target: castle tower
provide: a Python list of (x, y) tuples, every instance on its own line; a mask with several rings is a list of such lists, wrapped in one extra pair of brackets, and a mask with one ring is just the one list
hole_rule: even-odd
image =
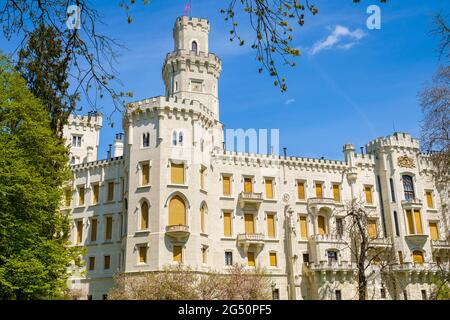
[(218, 117), (219, 110), (218, 91), (218, 80), (220, 76), (221, 68), (221, 60), (214, 54), (209, 52), (208, 37), (210, 26), (208, 20), (183, 16), (177, 19), (173, 31), (174, 47), (174, 51), (168, 54), (165, 60), (162, 72), (165, 85), (166, 97), (176, 97), (182, 99), (196, 100), (208, 107)]

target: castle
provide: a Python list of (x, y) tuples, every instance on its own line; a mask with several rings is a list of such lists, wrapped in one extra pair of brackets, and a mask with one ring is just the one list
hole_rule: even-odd
[(113, 284), (113, 277), (117, 272), (133, 273), (160, 270), (168, 264), (184, 263), (199, 271), (224, 270), (235, 263), (243, 264), (250, 268), (260, 266), (266, 269), (273, 282), (273, 299), (355, 299), (357, 295), (356, 266), (343, 232), (346, 203), (358, 198), (370, 214), (367, 226), (373, 248), (388, 249), (395, 254), (391, 270), (399, 279), (394, 287), (380, 276), (369, 278), (368, 296), (372, 299), (426, 299), (430, 292), (430, 282), (436, 266), (448, 268), (450, 248), (449, 235), (448, 194), (434, 185), (429, 155), (420, 153), (419, 142), (406, 133), (397, 133), (368, 142), (365, 153), (356, 153), (353, 144), (343, 146), (344, 161), (225, 151), (223, 126), (219, 119), (218, 81), (221, 73), (221, 60), (208, 49), (209, 22), (205, 19), (181, 17), (176, 20), (173, 32), (175, 50), (166, 56), (162, 72), (166, 90), (165, 95), (132, 103), (127, 107), (122, 124), (124, 134), (118, 134), (107, 159), (97, 160), (102, 115), (94, 113), (84, 116), (71, 116), (64, 131), (71, 153), (72, 185), (66, 186), (62, 209), (70, 215), (72, 223), (71, 238), (73, 245), (86, 247), (85, 272), (76, 269), (69, 281), (70, 288), (80, 290), (84, 299), (103, 299)]

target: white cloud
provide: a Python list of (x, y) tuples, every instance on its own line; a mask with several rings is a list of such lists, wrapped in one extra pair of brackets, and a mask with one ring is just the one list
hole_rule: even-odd
[(292, 98), (285, 101), (286, 106), (287, 105), (289, 105), (295, 102), (296, 100)]
[(344, 26), (337, 25), (331, 33), (326, 38), (315, 43), (310, 51), (310, 55), (314, 55), (323, 50), (327, 50), (337, 47), (338, 49), (347, 50), (353, 47), (356, 43), (367, 35), (362, 29), (356, 29), (352, 31), (348, 28)]

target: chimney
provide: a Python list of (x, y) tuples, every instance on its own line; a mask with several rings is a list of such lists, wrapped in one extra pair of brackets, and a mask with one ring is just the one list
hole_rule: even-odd
[(123, 133), (120, 133), (116, 134), (116, 137), (114, 145), (114, 157), (121, 157), (123, 156), (124, 146), (123, 137)]

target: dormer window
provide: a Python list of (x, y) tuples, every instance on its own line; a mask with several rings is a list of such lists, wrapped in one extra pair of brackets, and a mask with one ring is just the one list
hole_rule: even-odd
[(193, 41), (192, 44), (191, 49), (192, 47), (192, 51), (194, 51), (197, 55), (198, 51), (198, 45), (196, 41)]

